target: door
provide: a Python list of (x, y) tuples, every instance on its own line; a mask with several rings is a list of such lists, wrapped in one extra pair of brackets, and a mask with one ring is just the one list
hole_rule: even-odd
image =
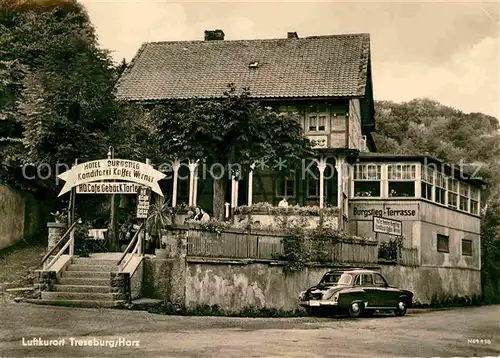
[(377, 273), (373, 273), (373, 282), (375, 290), (375, 303), (377, 307), (393, 307), (398, 304), (392, 301), (394, 301), (392, 289), (389, 288), (389, 286), (383, 277), (383, 276)]

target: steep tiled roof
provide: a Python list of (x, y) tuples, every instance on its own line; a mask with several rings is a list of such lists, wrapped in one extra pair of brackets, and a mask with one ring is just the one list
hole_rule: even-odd
[[(195, 41), (157, 42), (143, 44), (134, 59), (123, 74), (117, 85), (117, 98), (121, 100), (145, 100), (199, 98), (216, 98), (222, 96), (229, 83), (233, 83), (238, 88), (248, 87), (253, 98), (282, 98), (337, 97), (364, 96), (367, 83), (367, 72), (370, 50), (370, 39), (368, 34), (349, 34), (345, 35), (319, 36), (296, 39)], [(258, 63), (257, 68), (250, 68), (250, 63)]]

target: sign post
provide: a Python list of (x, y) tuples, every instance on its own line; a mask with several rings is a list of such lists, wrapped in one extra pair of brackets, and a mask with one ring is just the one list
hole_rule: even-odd
[(136, 215), (138, 219), (143, 219), (144, 234), (142, 235), (140, 249), (142, 255), (145, 251), (146, 231), (146, 223), (148, 215), (150, 204), (151, 192), (150, 188), (146, 187), (141, 187), (138, 192), (137, 197), (137, 211)]

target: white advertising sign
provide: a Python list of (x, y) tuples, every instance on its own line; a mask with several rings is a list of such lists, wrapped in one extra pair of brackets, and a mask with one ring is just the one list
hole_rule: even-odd
[(400, 236), (402, 235), (402, 222), (400, 221), (383, 218), (374, 216), (373, 219), (373, 231), (375, 232), (388, 234)]
[(166, 177), (166, 175), (154, 169), (151, 165), (131, 160), (117, 159), (103, 159), (80, 164), (61, 174), (58, 177), (66, 182), (58, 196), (60, 196), (68, 192), (74, 187), (93, 182), (97, 182), (105, 180), (118, 180), (127, 181), (149, 187), (155, 192), (162, 196), (164, 196), (157, 182)]

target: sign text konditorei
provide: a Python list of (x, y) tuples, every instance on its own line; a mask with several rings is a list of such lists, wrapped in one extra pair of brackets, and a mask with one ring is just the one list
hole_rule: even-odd
[(401, 236), (402, 234), (402, 222), (400, 221), (383, 218), (374, 216), (373, 219), (373, 231), (375, 232)]
[(73, 187), (88, 183), (104, 180), (122, 180), (131, 182), (152, 188), (150, 189), (163, 197), (158, 181), (166, 177), (166, 175), (154, 169), (151, 165), (131, 160), (115, 159), (104, 159), (84, 163), (77, 165), (71, 169), (57, 176), (66, 182), (59, 195), (60, 196), (71, 190)]

